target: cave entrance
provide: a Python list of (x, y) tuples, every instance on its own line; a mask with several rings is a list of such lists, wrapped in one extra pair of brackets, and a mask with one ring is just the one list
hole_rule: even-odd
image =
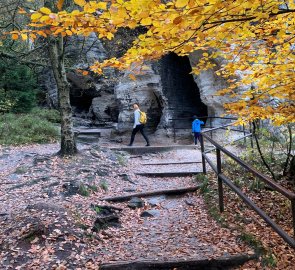
[(76, 96), (72, 94), (70, 96), (70, 101), (72, 108), (73, 106), (74, 114), (80, 115), (84, 115), (88, 114), (92, 103), (92, 97), (90, 97), (86, 95), (80, 94), (80, 96)]
[(162, 83), (163, 88), (163, 92), (168, 101), (168, 107), (169, 115), (174, 119), (185, 118), (179, 121), (180, 127), (186, 128), (190, 127), (189, 123), (191, 123), (193, 116), (202, 117), (207, 116), (207, 106), (201, 101), (199, 89), (195, 82), (192, 74), (189, 74), (192, 70), (189, 59), (187, 56), (181, 57), (173, 53), (171, 53), (163, 57), (161, 61), (161, 65), (160, 72)]

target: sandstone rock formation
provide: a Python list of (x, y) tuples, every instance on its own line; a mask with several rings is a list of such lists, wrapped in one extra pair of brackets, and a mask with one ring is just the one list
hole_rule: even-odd
[[(74, 116), (86, 119), (90, 119), (92, 124), (104, 124), (117, 123), (116, 129), (120, 134), (132, 129), (133, 113), (131, 107), (134, 102), (139, 103), (142, 110), (147, 112), (149, 121), (147, 127), (150, 133), (159, 130), (166, 132), (174, 125), (172, 119), (177, 119), (176, 124), (182, 123), (184, 128), (189, 128), (192, 115), (203, 116), (219, 116), (224, 113), (223, 104), (228, 101), (225, 97), (216, 96), (216, 92), (226, 86), (226, 81), (216, 75), (213, 70), (202, 71), (197, 77), (190, 74), (191, 66), (196, 64), (201, 57), (202, 52), (196, 51), (188, 57), (179, 57), (174, 54), (169, 54), (156, 63), (149, 63), (148, 68), (136, 77), (135, 81), (130, 78), (128, 72), (121, 72), (110, 70), (103, 76), (82, 76), (73, 71), (68, 72), (67, 76), (71, 86), (71, 99)], [(83, 68), (87, 67), (96, 60), (102, 60), (112, 54), (110, 46), (104, 46), (93, 33), (88, 39), (76, 38), (71, 41), (67, 49), (67, 57), (73, 60), (75, 68)], [(50, 71), (46, 71), (41, 79), (48, 94), (47, 103), (53, 107), (57, 107), (57, 92), (53, 77)], [(215, 63), (218, 67), (222, 62)]]

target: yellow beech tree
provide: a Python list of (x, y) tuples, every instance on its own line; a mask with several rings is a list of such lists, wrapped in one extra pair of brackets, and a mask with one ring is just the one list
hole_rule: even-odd
[[(229, 81), (229, 87), (220, 91), (220, 95), (228, 95), (236, 101), (224, 105), (227, 112), (239, 116), (239, 124), (259, 119), (269, 119), (277, 126), (295, 121), (295, 79), (294, 75), (295, 47), (295, 1), (243, 0), (226, 1), (222, 0), (109, 0), (96, 1), (74, 0), (76, 7), (70, 11), (63, 10), (64, 0), (59, 0), (56, 4), (57, 12), (54, 8), (44, 7), (30, 14), (31, 22), (26, 30), (12, 32), (12, 39), (22, 38), (34, 40), (38, 36), (50, 37), (55, 39), (73, 35), (80, 35), (87, 36), (94, 31), (101, 38), (112, 39), (119, 28), (123, 27), (133, 29), (139, 26), (144, 26), (146, 31), (135, 40), (128, 51), (119, 59), (112, 58), (100, 63), (95, 63), (92, 67), (92, 72), (103, 73), (104, 68), (111, 67), (122, 69), (128, 69), (136, 74), (145, 60), (155, 60), (170, 52), (174, 52), (181, 56), (189, 54), (197, 50), (203, 51), (202, 58), (193, 69), (193, 73), (197, 74), (206, 69), (214, 69), (218, 75), (223, 76)], [(218, 70), (213, 63), (215, 58), (224, 59), (222, 67)]]

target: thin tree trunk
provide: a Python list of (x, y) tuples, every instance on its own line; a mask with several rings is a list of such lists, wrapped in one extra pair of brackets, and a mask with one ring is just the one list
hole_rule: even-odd
[(291, 157), (291, 153), (293, 144), (292, 131), (291, 127), (289, 124), (287, 127), (289, 135), (289, 144), (287, 148), (287, 157), (285, 163), (284, 162), (283, 176), (286, 176), (287, 175), (287, 171), (288, 167)]
[(253, 123), (253, 133), (257, 148), (257, 149), (259, 153), (263, 163), (271, 174), (273, 179), (276, 180), (276, 178), (274, 172), (273, 172), (268, 164), (265, 159), (261, 150), (259, 142), (257, 136), (256, 129), (256, 125), (254, 121)]
[(52, 69), (57, 86), (58, 90), (58, 95), (59, 107), (61, 118), (61, 146), (59, 154), (63, 156), (68, 155), (73, 155), (77, 153), (77, 149), (73, 130), (72, 113), (72, 109), (70, 103), (70, 89), (69, 84), (66, 77), (66, 73), (64, 63), (64, 51), (63, 40), (62, 35), (58, 37), (48, 37), (49, 56), (50, 58)]
[[(56, 83), (58, 91), (58, 99), (59, 107), (61, 118), (61, 142), (59, 154), (62, 156), (73, 155), (77, 153), (77, 149), (73, 130), (72, 113), (72, 109), (70, 103), (70, 87), (66, 76), (66, 72), (64, 62), (64, 41), (61, 35), (57, 37), (51, 36), (47, 37), (48, 41), (49, 55), (52, 69)], [(48, 0), (44, 0), (44, 6), (49, 8), (55, 12), (57, 12), (56, 1)], [(63, 7), (67, 6), (71, 3), (67, 1), (63, 2)]]

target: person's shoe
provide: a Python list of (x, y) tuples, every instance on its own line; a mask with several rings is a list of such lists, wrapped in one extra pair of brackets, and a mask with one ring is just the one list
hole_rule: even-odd
[(150, 145), (151, 144), (146, 144), (146, 147), (149, 147)]
[(130, 147), (133, 145), (131, 144), (126, 145), (129, 147)]

